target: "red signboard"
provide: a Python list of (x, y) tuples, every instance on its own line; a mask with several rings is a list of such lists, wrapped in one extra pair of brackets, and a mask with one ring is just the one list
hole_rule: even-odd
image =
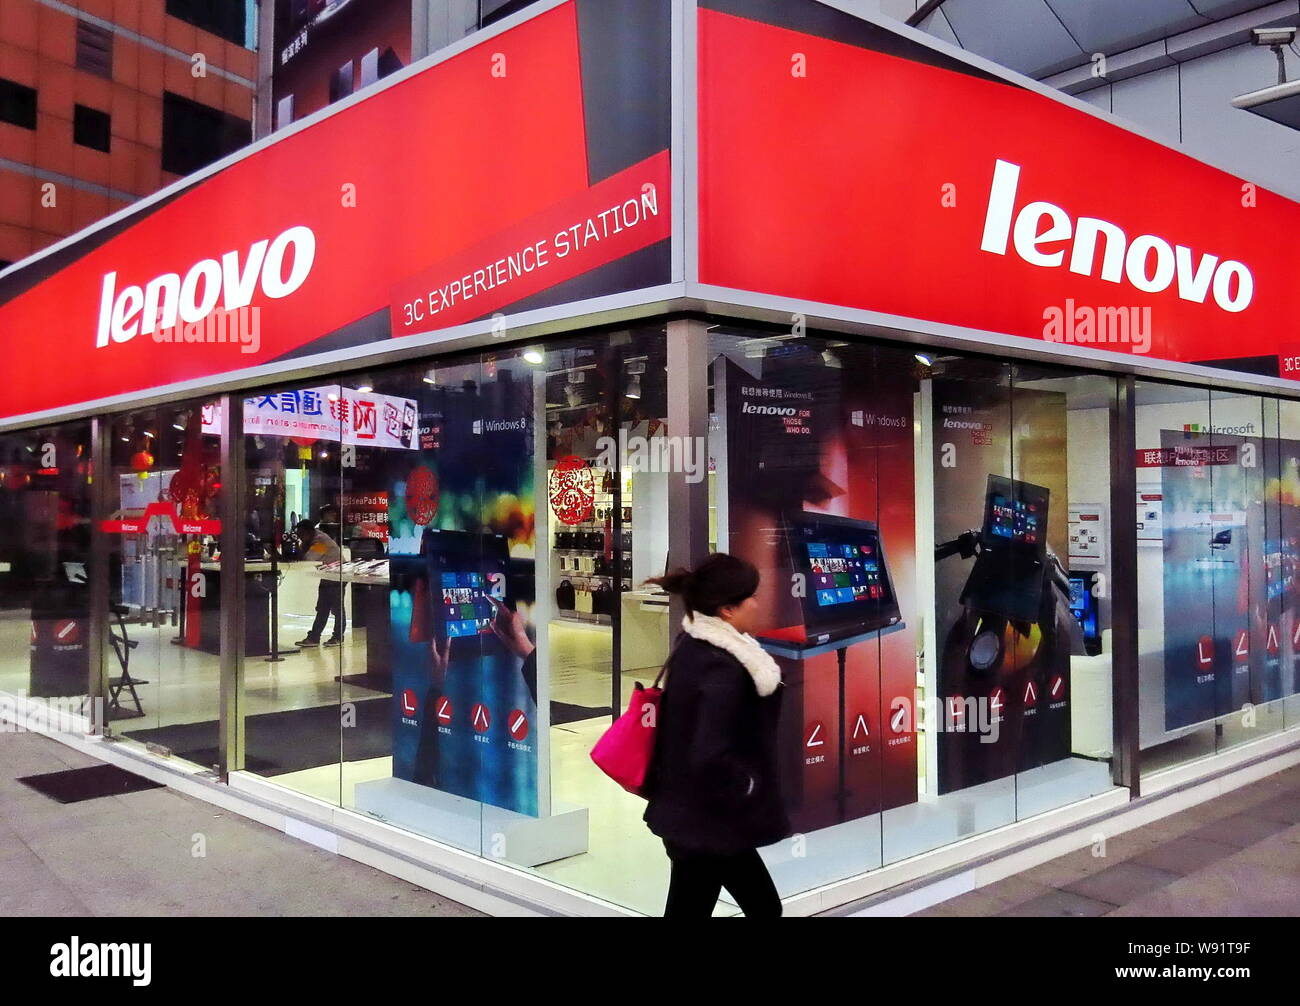
[(749, 0), (703, 0), (700, 16), (699, 276), (703, 283), (1123, 353), (1187, 362), (1276, 355), (1292, 324), (1294, 278), (1300, 268), (1300, 247), (1289, 237), (1300, 225), (1298, 205), (1102, 119), (887, 31), (801, 0), (779, 5)]
[[(294, 354), (299, 356), (485, 318), (518, 304), (523, 309), (665, 283), (670, 277), (669, 121), (666, 115), (669, 48), (616, 46), (605, 10), (584, 0), (572, 0), (373, 94), (139, 212), (125, 229), (90, 234), (64, 256), (48, 256), (0, 280), (0, 336), (4, 342), (7, 382), (0, 417), (20, 415), (238, 370)], [(403, 306), (454, 287), (447, 309), (421, 319), (402, 317)], [(667, 21), (668, 7), (633, 8), (634, 34), (649, 37), (640, 22)], [(604, 268), (658, 244), (634, 269)], [(587, 88), (602, 93), (601, 103), (584, 100)], [(50, 360), (58, 356), (58, 380), (50, 379)], [(528, 271), (520, 260), (531, 246)]]

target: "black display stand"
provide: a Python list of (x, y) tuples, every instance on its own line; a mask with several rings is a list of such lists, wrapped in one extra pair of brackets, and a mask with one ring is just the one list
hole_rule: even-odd
[(801, 661), (832, 651), (836, 652), (838, 679), (838, 779), (836, 802), (839, 820), (844, 821), (847, 816), (847, 748), (845, 706), (847, 650), (850, 646), (901, 630), (906, 626), (906, 622), (898, 622), (893, 625), (822, 644), (806, 647), (761, 638), (757, 640), (762, 648), (771, 654), (789, 659)]

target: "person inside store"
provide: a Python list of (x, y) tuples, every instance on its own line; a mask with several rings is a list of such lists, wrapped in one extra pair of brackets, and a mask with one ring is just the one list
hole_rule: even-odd
[(645, 790), (649, 802), (643, 818), (652, 832), (663, 840), (672, 867), (665, 914), (667, 918), (710, 917), (724, 887), (747, 917), (780, 917), (781, 900), (758, 850), (792, 834), (779, 786), (777, 728), (782, 686), (780, 667), (748, 633), (759, 609), (755, 598), (760, 578), (756, 567), (744, 559), (721, 553), (710, 556), (693, 570), (681, 569), (649, 581), (682, 598), (686, 610), (681, 633), (667, 662), (654, 749)]
[[(344, 607), (344, 585), (339, 576), (323, 576), (319, 582), (315, 620), (309, 634), (295, 644), (300, 647), (320, 645), (323, 632), (331, 615), (334, 620), (334, 632), (323, 644), (331, 647), (341, 643), (346, 629), (346, 617)], [(314, 560), (318, 565), (341, 562), (342, 552), (336, 541), (309, 520), (302, 520), (295, 526), (295, 532), (301, 543), (303, 557)]]

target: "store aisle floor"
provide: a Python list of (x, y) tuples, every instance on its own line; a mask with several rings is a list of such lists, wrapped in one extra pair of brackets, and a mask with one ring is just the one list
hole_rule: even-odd
[(1300, 916), (1300, 767), (1295, 767), (1146, 826), (1113, 837), (1099, 843), (933, 907), (918, 914), (938, 916), (1093, 916), (1182, 917)]
[(62, 804), (18, 782), (17, 778), (95, 766), (100, 762), (35, 734), (0, 733), (0, 875), (6, 879), (0, 894), (0, 916), (478, 916), (479, 912), (351, 860), (331, 854), (257, 823), (162, 787)]

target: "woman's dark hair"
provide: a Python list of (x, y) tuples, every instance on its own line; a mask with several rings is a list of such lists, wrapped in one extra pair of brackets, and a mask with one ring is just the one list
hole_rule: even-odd
[(693, 570), (680, 568), (661, 577), (651, 578), (646, 582), (658, 585), (671, 594), (681, 595), (689, 613), (699, 612), (714, 617), (720, 608), (740, 603), (754, 594), (759, 586), (759, 574), (757, 568), (748, 561), (726, 553), (713, 553)]

